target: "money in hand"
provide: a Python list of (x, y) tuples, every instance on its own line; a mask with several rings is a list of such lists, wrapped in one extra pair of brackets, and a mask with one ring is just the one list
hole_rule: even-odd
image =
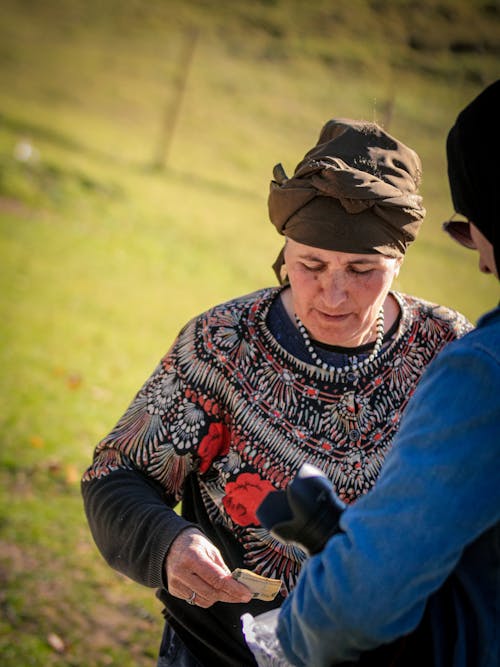
[(272, 579), (261, 576), (249, 570), (237, 568), (232, 573), (232, 577), (237, 581), (249, 588), (253, 595), (253, 599), (258, 599), (264, 601), (271, 601), (275, 598), (281, 587), (281, 580), (277, 579)]

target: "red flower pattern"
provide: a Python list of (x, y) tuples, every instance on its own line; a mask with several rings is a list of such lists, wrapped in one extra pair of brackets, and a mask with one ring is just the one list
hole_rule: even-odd
[(223, 423), (215, 422), (210, 424), (209, 430), (202, 440), (198, 449), (198, 454), (201, 459), (201, 463), (199, 469), (200, 473), (206, 473), (215, 457), (226, 455), (229, 451), (230, 443), (230, 435), (228, 429)]
[(268, 493), (275, 490), (274, 486), (267, 480), (262, 479), (257, 473), (243, 473), (238, 476), (234, 482), (227, 483), (225, 488), (226, 494), (222, 500), (225, 510), (234, 522), (241, 526), (260, 525), (256, 515), (257, 508)]

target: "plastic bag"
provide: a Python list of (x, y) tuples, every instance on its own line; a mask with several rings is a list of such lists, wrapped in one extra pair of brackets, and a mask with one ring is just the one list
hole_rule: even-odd
[(244, 614), (241, 618), (243, 629), (243, 633), (247, 644), (255, 658), (259, 667), (290, 667), (290, 663), (286, 659), (279, 642), (276, 633), (279, 609), (275, 609), (259, 615), (255, 617), (248, 613)]

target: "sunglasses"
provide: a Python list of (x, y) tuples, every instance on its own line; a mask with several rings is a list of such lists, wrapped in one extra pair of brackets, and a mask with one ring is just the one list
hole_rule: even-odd
[(442, 226), (443, 230), (449, 234), (452, 238), (463, 246), (469, 249), (476, 249), (476, 247), (470, 233), (470, 222), (465, 219), (457, 218), (458, 214), (454, 214), (448, 221), (444, 222)]

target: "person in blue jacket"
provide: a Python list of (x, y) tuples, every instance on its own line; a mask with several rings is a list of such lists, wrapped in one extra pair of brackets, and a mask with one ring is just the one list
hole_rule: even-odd
[[(279, 612), (278, 640), (291, 664), (310, 667), (343, 664), (439, 667), (500, 667), (500, 306), (480, 318), (477, 328), (458, 341), (453, 342), (428, 366), (402, 420), (401, 427), (375, 488), (344, 511), (339, 532), (330, 539), (323, 551), (307, 560), (295, 588)], [(452, 220), (443, 226), (456, 240), (479, 253), (479, 270), (500, 277), (500, 219), (498, 193), (500, 186), (500, 79), (486, 88), (459, 114), (447, 140), (448, 173), (454, 208), (465, 220)]]

